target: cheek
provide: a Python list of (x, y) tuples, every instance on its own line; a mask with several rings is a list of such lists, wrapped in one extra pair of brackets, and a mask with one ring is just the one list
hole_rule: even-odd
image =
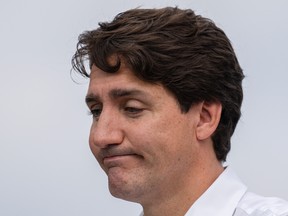
[(100, 162), (98, 158), (99, 152), (99, 148), (94, 144), (93, 139), (93, 135), (90, 130), (89, 141), (89, 145), (90, 149), (94, 156), (97, 160), (100, 164)]
[[(181, 128), (177, 127), (177, 122), (169, 121), (170, 119), (164, 118), (156, 119), (148, 121), (148, 120), (144, 123), (132, 126), (130, 127), (130, 131), (129, 135), (127, 134), (129, 140), (134, 147), (138, 149), (143, 153), (147, 153), (150, 157), (151, 155), (161, 157), (176, 151), (177, 151), (177, 146), (178, 142), (181, 142), (180, 139), (186, 139), (183, 136), (185, 132), (184, 129), (186, 129), (185, 127)], [(176, 123), (176, 128), (175, 126)]]
[(154, 144), (158, 146), (158, 150), (167, 155), (165, 156), (175, 157), (178, 155), (185, 154), (185, 152), (190, 151), (192, 146), (193, 140), (194, 140), (193, 129), (191, 129), (191, 125), (189, 125), (186, 119), (183, 119), (178, 116), (172, 118), (166, 119), (156, 125), (150, 133), (153, 134)]
[(93, 143), (93, 137), (92, 130), (90, 130), (89, 139), (89, 146), (93, 154), (94, 154), (95, 145)]

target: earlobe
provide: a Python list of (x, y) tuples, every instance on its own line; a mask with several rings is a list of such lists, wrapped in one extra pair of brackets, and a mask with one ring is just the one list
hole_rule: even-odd
[(205, 101), (201, 103), (200, 112), (200, 116), (196, 131), (196, 135), (198, 140), (204, 140), (210, 138), (217, 128), (220, 121), (222, 109), (222, 106), (220, 102), (205, 102)]

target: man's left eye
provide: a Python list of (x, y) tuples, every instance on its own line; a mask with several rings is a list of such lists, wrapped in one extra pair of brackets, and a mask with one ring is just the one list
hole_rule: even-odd
[(124, 111), (125, 109), (125, 112), (128, 112), (130, 114), (137, 114), (143, 111), (144, 110), (140, 108), (130, 107), (125, 107)]

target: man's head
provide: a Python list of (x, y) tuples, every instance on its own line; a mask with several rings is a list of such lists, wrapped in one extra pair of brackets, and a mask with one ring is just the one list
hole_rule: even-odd
[[(222, 106), (222, 113), (220, 122), (212, 137), (215, 152), (219, 161), (225, 161), (230, 148), (230, 140), (241, 114), (240, 109), (243, 96), (241, 82), (244, 77), (232, 47), (224, 32), (210, 20), (194, 14), (193, 10), (183, 10), (171, 7), (160, 9), (134, 9), (118, 14), (111, 23), (100, 23), (98, 29), (85, 32), (79, 37), (78, 48), (73, 58), (73, 67), (84, 76), (91, 76), (85, 71), (84, 61), (87, 56), (91, 66), (95, 65), (107, 73), (116, 73), (124, 62), (138, 78), (146, 82), (162, 85), (175, 96), (183, 113), (187, 112), (191, 106), (200, 102), (220, 102)], [(110, 56), (116, 56), (116, 61), (109, 61)]]

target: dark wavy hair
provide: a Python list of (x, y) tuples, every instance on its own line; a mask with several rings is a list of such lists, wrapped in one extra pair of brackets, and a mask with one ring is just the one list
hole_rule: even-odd
[[(81, 34), (77, 45), (77, 50), (72, 59), (72, 68), (85, 77), (90, 77), (85, 68), (85, 61), (89, 61), (90, 67), (94, 64), (107, 73), (114, 73), (118, 71), (122, 61), (129, 65), (137, 77), (147, 82), (161, 84), (176, 96), (182, 112), (187, 112), (193, 104), (203, 101), (211, 102), (216, 101), (222, 103), (222, 112), (220, 122), (212, 137), (215, 152), (219, 161), (225, 161), (231, 145), (230, 139), (234, 131), (241, 114), (240, 110), (243, 97), (242, 87), (243, 73), (230, 42), (225, 33), (210, 20), (194, 13), (191, 9), (184, 10), (177, 8), (168, 7), (160, 9), (134, 9), (118, 14), (112, 22), (101, 22), (96, 30), (88, 31)], [(108, 60), (112, 55), (117, 56), (118, 61), (112, 65)]]

